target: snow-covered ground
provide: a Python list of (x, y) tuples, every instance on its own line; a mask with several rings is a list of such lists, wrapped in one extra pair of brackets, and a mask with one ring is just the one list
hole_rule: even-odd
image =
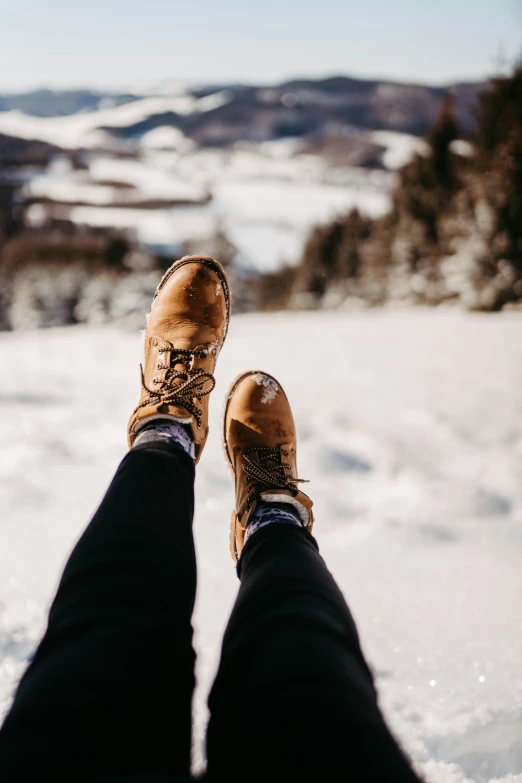
[[(43, 223), (48, 215), (72, 220), (77, 223), (131, 230), (144, 244), (180, 247), (186, 241), (203, 241), (223, 229), (238, 249), (240, 263), (264, 271), (276, 269), (283, 263), (298, 263), (307, 236), (312, 227), (341, 215), (355, 207), (375, 218), (387, 212), (393, 176), (389, 171), (344, 167), (331, 167), (319, 156), (296, 153), (296, 140), (282, 140), (230, 149), (155, 149), (145, 146), (138, 160), (116, 159), (107, 153), (95, 153), (90, 160), (87, 170), (72, 170), (67, 162), (59, 159), (44, 173), (33, 178), (25, 190), (28, 197), (46, 197), (63, 203), (59, 205), (35, 204), (28, 209), (29, 220), (34, 224)], [(159, 208), (136, 208), (136, 204), (148, 199), (170, 199), (190, 202), (185, 206), (167, 206)], [(405, 134), (390, 134), (399, 148), (395, 155), (405, 155), (404, 146), (394, 137)], [(208, 193), (213, 197), (208, 203), (190, 203), (203, 200)], [(125, 189), (109, 183), (124, 183)]]
[[(103, 128), (125, 128), (162, 113), (192, 114), (206, 112), (231, 100), (226, 90), (198, 99), (186, 93), (142, 98), (122, 105), (60, 117), (34, 117), (19, 111), (0, 112), (0, 132), (20, 138), (46, 141), (66, 150), (88, 150), (86, 169), (76, 169), (59, 157), (46, 171), (31, 177), (24, 190), (27, 198), (55, 202), (50, 204), (35, 203), (28, 211), (29, 221), (36, 226), (51, 217), (94, 226), (114, 227), (132, 232), (140, 242), (154, 246), (163, 245), (179, 249), (185, 241), (204, 242), (223, 229), (237, 248), (240, 264), (269, 272), (286, 263), (298, 263), (309, 231), (317, 224), (329, 221), (355, 207), (371, 217), (380, 217), (389, 209), (393, 172), (426, 146), (417, 136), (391, 131), (351, 131), (357, 139), (382, 146), (384, 170), (333, 165), (325, 155), (304, 153), (303, 140), (290, 138), (257, 143), (239, 143), (226, 148), (199, 148), (176, 127), (162, 125), (122, 141)], [(150, 201), (187, 202), (189, 206), (158, 204), (150, 209)]]
[[(444, 783), (522, 782), (522, 371), (520, 314), (470, 315), (448, 310), (250, 315), (235, 317), (218, 365), (217, 387), (211, 398), (211, 436), (198, 470), (196, 532), (199, 568), (199, 591), (195, 620), (199, 658), (195, 732), (200, 744), (204, 726), (204, 700), (215, 668), (222, 630), (238, 586), (228, 550), (228, 527), (233, 498), (231, 480), (221, 452), (219, 424), (222, 398), (233, 376), (251, 365), (266, 370), (280, 378), (294, 406), (300, 439), (300, 475), (311, 480), (309, 491), (316, 504), (316, 532), (326, 561), (340, 583), (358, 623), (365, 650), (376, 672), (381, 703), (394, 729), (429, 780)], [(0, 701), (5, 709), (12, 688), (42, 630), (47, 608), (67, 554), (97, 505), (125, 449), (125, 425), (138, 393), (140, 336), (107, 329), (72, 328), (0, 335)]]
[(180, 115), (189, 115), (195, 112), (208, 111), (228, 102), (227, 92), (222, 91), (198, 100), (185, 92), (175, 95), (147, 97), (117, 106), (101, 108), (95, 111), (88, 111), (66, 116), (48, 117), (36, 117), (17, 110), (0, 112), (0, 132), (20, 138), (40, 140), (67, 149), (71, 149), (96, 147), (108, 142), (108, 135), (99, 129), (105, 127), (124, 128), (144, 120), (153, 115), (168, 112), (174, 112)]

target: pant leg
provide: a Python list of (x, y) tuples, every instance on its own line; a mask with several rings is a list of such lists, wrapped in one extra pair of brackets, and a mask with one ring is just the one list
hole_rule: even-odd
[(209, 777), (213, 780), (259, 779), (304, 780), (340, 780), (358, 783), (414, 782), (418, 780), (386, 726), (377, 704), (373, 680), (360, 648), (356, 627), (342, 595), (320, 556), (314, 539), (303, 528), (273, 523), (256, 532), (245, 546), (239, 565), (241, 588), (224, 637), (221, 663), (209, 701), (211, 715), (207, 739)]
[(5, 781), (77, 781), (95, 778), (112, 779), (145, 772), (150, 779), (188, 775), (190, 766), (191, 702), (194, 685), (194, 659), (191, 621), (196, 589), (196, 564), (192, 532), (194, 467), (191, 459), (180, 449), (162, 446), (133, 448), (124, 458), (101, 505), (69, 558), (49, 614), (48, 628), (34, 658), (20, 683), (13, 705), (0, 732), (0, 780)]

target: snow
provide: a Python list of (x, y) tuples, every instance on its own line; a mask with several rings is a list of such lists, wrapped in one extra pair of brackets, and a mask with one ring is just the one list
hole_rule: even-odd
[(290, 182), (259, 181), (233, 181), (216, 183), (214, 192), (216, 199), (225, 210), (244, 219), (288, 223), (307, 229), (311, 226), (321, 223), (337, 214), (343, 214), (348, 210), (356, 206), (366, 213), (373, 216), (382, 215), (389, 202), (387, 194), (381, 193), (365, 192), (361, 190), (338, 187), (332, 185), (294, 181)]
[(208, 212), (198, 207), (180, 207), (164, 209), (141, 209), (87, 206), (78, 206), (68, 211), (68, 217), (76, 223), (110, 228), (129, 229), (133, 230), (140, 241), (147, 245), (161, 245), (178, 247), (181, 243), (191, 240), (204, 239), (213, 235), (216, 225), (215, 221)]
[(451, 151), (456, 154), (465, 157), (469, 158), (473, 156), (475, 149), (472, 143), (466, 140), (462, 139), (456, 139), (451, 142), (450, 147)]
[(82, 182), (79, 178), (75, 180), (68, 177), (62, 180), (57, 178), (44, 175), (34, 177), (25, 189), (25, 193), (29, 198), (36, 197), (43, 197), (66, 203), (73, 203), (79, 201), (89, 202), (94, 205), (105, 206), (110, 205), (119, 195), (115, 187)]
[(89, 163), (89, 173), (93, 179), (121, 181), (133, 185), (140, 193), (141, 197), (155, 197), (189, 199), (198, 199), (205, 197), (205, 189), (196, 183), (192, 183), (172, 170), (166, 170), (158, 165), (150, 165), (149, 160), (124, 160), (105, 157), (96, 157)]
[[(388, 210), (391, 176), (388, 172), (341, 168), (329, 170), (317, 156), (293, 154), (292, 144), (274, 143), (230, 150), (197, 150), (190, 154), (148, 148), (140, 160), (117, 159), (104, 154), (93, 155), (87, 172), (70, 172), (57, 162), (47, 172), (34, 178), (26, 190), (33, 195), (46, 196), (65, 202), (83, 201), (89, 206), (70, 207), (31, 207), (28, 215), (31, 223), (43, 222), (48, 213), (80, 223), (133, 230), (142, 243), (179, 246), (184, 241), (208, 238), (219, 228), (225, 231), (237, 248), (242, 262), (256, 269), (267, 271), (277, 269), (283, 262), (298, 263), (307, 234), (313, 226), (343, 214), (354, 206), (373, 217), (379, 217)], [(203, 200), (207, 193), (212, 193), (212, 200), (202, 206), (149, 209), (124, 208), (122, 201), (134, 202), (146, 199), (168, 198), (192, 201)], [(119, 190), (95, 183), (115, 182), (131, 184), (136, 190)], [(114, 198), (119, 201), (118, 208), (110, 205)]]
[[(166, 171), (158, 166), (150, 166), (144, 161), (119, 159), (106, 156), (96, 156), (89, 162), (88, 171), (70, 171), (59, 158), (50, 166), (45, 173), (34, 176), (24, 189), (27, 196), (34, 197), (45, 197), (61, 202), (85, 202), (94, 206), (110, 207), (111, 202), (120, 201), (137, 202), (149, 199), (164, 199), (194, 201), (203, 200), (207, 195), (206, 189), (196, 183), (192, 183), (176, 175), (176, 171)], [(128, 189), (99, 184), (105, 182), (115, 182), (130, 186)], [(132, 226), (134, 221), (130, 220), (129, 225)]]
[(386, 167), (391, 170), (395, 170), (400, 168), (409, 162), (415, 153), (421, 154), (426, 154), (428, 149), (426, 142), (422, 139), (413, 135), (394, 131), (373, 131), (370, 135), (372, 141), (377, 144), (384, 146), (386, 150), (383, 156), (383, 162)]
[[(311, 227), (339, 215), (356, 206), (374, 216), (384, 214), (388, 204), (388, 194), (352, 188), (310, 183), (300, 185), (298, 181), (250, 181), (246, 178), (225, 180), (215, 184), (213, 200), (206, 205), (155, 209), (139, 209), (95, 205), (72, 207), (63, 215), (77, 223), (134, 230), (141, 243), (179, 246), (181, 242), (209, 237), (220, 227), (237, 247), (242, 259), (255, 269), (269, 271), (276, 269), (284, 262), (295, 263), (299, 261), (303, 245)], [(153, 189), (139, 191), (150, 197), (159, 193), (182, 197), (184, 184), (186, 198), (195, 198), (203, 192), (198, 186), (180, 181), (177, 190), (175, 180), (165, 176), (165, 188), (158, 178)], [(48, 192), (64, 197), (69, 194), (71, 201), (81, 194), (73, 189), (60, 191), (53, 185)], [(44, 216), (40, 208), (34, 212), (31, 206), (29, 220), (33, 214), (41, 221)]]
[(275, 398), (279, 392), (280, 388), (277, 382), (272, 378), (259, 373), (252, 376), (252, 380), (259, 386), (262, 386), (264, 390), (260, 401), (263, 404), (270, 404)]
[[(245, 142), (226, 149), (200, 149), (176, 127), (159, 126), (130, 141), (119, 140), (101, 129), (105, 127), (128, 127), (151, 116), (170, 111), (185, 115), (212, 110), (232, 99), (226, 90), (198, 99), (183, 92), (139, 99), (120, 106), (67, 116), (45, 118), (29, 116), (18, 111), (0, 112), (0, 132), (29, 139), (40, 139), (67, 149), (89, 148), (88, 172), (65, 168), (63, 162), (52, 163), (44, 173), (35, 176), (25, 189), (29, 196), (61, 202), (59, 206), (32, 207), (28, 219), (36, 225), (50, 217), (130, 230), (145, 244), (179, 246), (184, 242), (210, 238), (218, 229), (225, 231), (237, 248), (241, 263), (262, 271), (273, 271), (284, 263), (297, 264), (311, 227), (332, 219), (355, 207), (372, 217), (380, 217), (389, 209), (389, 193), (395, 170), (417, 150), (424, 150), (424, 142), (406, 134), (383, 131), (369, 132), (367, 138), (385, 147), (384, 162), (389, 171), (333, 166), (319, 155), (301, 153), (302, 139), (281, 139), (257, 144)], [(138, 208), (141, 202), (168, 200), (204, 201), (209, 193), (213, 200), (188, 213), (157, 204), (155, 209)], [(112, 182), (130, 184), (135, 189), (111, 187)], [(122, 151), (136, 155), (136, 160), (115, 154)]]
[(195, 112), (206, 112), (227, 102), (230, 98), (223, 92), (199, 99), (187, 94), (171, 95), (159, 97), (147, 97), (118, 106), (72, 115), (56, 117), (35, 117), (16, 110), (0, 113), (0, 133), (27, 139), (40, 140), (68, 149), (97, 147), (105, 140), (99, 129), (103, 127), (115, 127), (124, 128), (140, 122), (153, 115), (172, 112), (182, 115), (189, 115)]
[[(306, 488), (315, 502), (316, 534), (326, 561), (342, 587), (359, 626), (363, 647), (376, 673), (381, 703), (394, 730), (432, 783), (519, 783), (522, 779), (522, 680), (520, 676), (522, 583), (522, 363), (520, 359), (521, 314), (471, 315), (451, 310), (387, 311), (252, 315), (235, 317), (218, 363), (217, 386), (210, 403), (211, 435), (198, 469), (195, 531), (199, 566), (199, 588), (195, 622), (198, 654), (198, 690), (196, 698), (196, 765), (200, 767), (205, 697), (214, 673), (222, 631), (238, 586), (228, 548), (228, 528), (234, 493), (220, 443), (221, 403), (232, 379), (253, 364), (279, 379), (293, 404), (299, 439), (299, 475), (312, 481)], [(108, 328), (74, 328), (0, 334), (0, 429), (2, 433), (0, 467), (0, 701), (6, 708), (10, 692), (44, 626), (45, 614), (66, 557), (96, 507), (125, 449), (126, 421), (139, 393), (140, 336)]]
[(190, 151), (194, 148), (195, 144), (183, 134), (181, 130), (172, 126), (159, 126), (144, 134), (140, 140), (140, 144), (144, 149), (177, 150), (184, 152)]
[(234, 98), (231, 92), (225, 89), (208, 95), (208, 96), (201, 98), (196, 101), (195, 107), (196, 111), (202, 112), (206, 112), (214, 110), (229, 103)]

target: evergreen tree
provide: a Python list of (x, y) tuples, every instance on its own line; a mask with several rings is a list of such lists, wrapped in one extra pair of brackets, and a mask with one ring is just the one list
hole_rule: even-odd
[(449, 94), (443, 99), (439, 114), (428, 135), (427, 140), (430, 147), (431, 153), (428, 159), (433, 178), (439, 188), (451, 193), (459, 186), (456, 162), (456, 157), (451, 151), (451, 145), (461, 134), (455, 117), (453, 98)]
[(343, 220), (337, 220), (326, 225), (315, 228), (312, 232), (305, 246), (297, 284), (299, 289), (319, 296), (323, 295), (330, 280), (338, 276), (339, 268), (339, 250), (343, 237)]
[(490, 182), (490, 199), (496, 208), (498, 245), (502, 247), (501, 258), (509, 261), (517, 272), (522, 276), (522, 59), (515, 67), (512, 75), (507, 77), (498, 77), (492, 80), (491, 87), (480, 96), (477, 114), (477, 126), (476, 135), (478, 163), (483, 177)]
[(353, 208), (348, 214), (342, 223), (342, 235), (338, 250), (337, 269), (338, 276), (342, 279), (347, 279), (357, 277), (361, 270), (361, 247), (363, 242), (369, 237), (372, 223), (370, 219), (362, 215), (357, 208)]
[(475, 113), (476, 121), (475, 143), (477, 148), (479, 161), (483, 169), (490, 169), (500, 149), (509, 142), (513, 129), (522, 127), (522, 58), (510, 76), (501, 76), (491, 79), (489, 88), (481, 93), (478, 100), (478, 107)]
[(463, 162), (451, 151), (451, 143), (460, 136), (458, 125), (455, 118), (452, 98), (448, 95), (443, 99), (438, 116), (427, 137), (428, 151), (426, 155), (416, 154), (410, 163), (399, 172), (399, 182), (394, 197), (394, 206), (398, 217), (420, 221), (424, 224), (428, 242), (437, 243), (440, 239), (437, 225), (439, 217), (447, 208), (451, 197), (461, 186), (460, 168)]

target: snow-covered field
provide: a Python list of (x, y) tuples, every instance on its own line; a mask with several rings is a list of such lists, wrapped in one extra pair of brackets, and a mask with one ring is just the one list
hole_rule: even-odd
[[(236, 316), (218, 364), (217, 387), (211, 398), (211, 436), (198, 470), (196, 533), (200, 577), (196, 618), (199, 676), (196, 735), (200, 744), (204, 726), (204, 701), (216, 664), (221, 634), (238, 585), (226, 540), (234, 493), (219, 441), (221, 401), (231, 379), (249, 365), (265, 369), (280, 378), (294, 406), (300, 439), (300, 475), (311, 480), (309, 490), (316, 503), (316, 532), (324, 556), (343, 589), (360, 628), (363, 646), (376, 672), (382, 706), (399, 737), (430, 781), (449, 783), (522, 780), (522, 370), (520, 313), (485, 316), (440, 310)], [(6, 709), (10, 692), (43, 628), (45, 613), (67, 554), (95, 508), (125, 450), (125, 423), (138, 394), (139, 335), (104, 329), (75, 328), (0, 335), (0, 701)], [(195, 758), (201, 764), (201, 744)]]
[[(26, 196), (52, 199), (60, 203), (56, 205), (33, 204), (28, 211), (28, 220), (37, 226), (49, 216), (71, 219), (74, 223), (131, 230), (142, 244), (180, 247), (186, 241), (203, 241), (222, 229), (236, 246), (241, 264), (265, 271), (276, 269), (283, 263), (298, 263), (307, 236), (312, 227), (341, 215), (355, 207), (373, 217), (381, 217), (389, 207), (393, 175), (388, 171), (346, 167), (329, 167), (319, 155), (296, 154), (296, 140), (281, 140), (231, 149), (143, 149), (139, 160), (116, 159), (107, 153), (94, 153), (86, 170), (74, 171), (60, 158), (47, 171), (33, 178), (26, 188)], [(407, 154), (409, 136), (390, 133), (394, 140), (387, 145), (388, 154), (398, 156)], [(187, 202), (188, 206), (136, 207), (148, 199), (173, 199)], [(200, 203), (207, 194), (213, 197), (208, 203)], [(127, 184), (124, 189), (106, 183)]]
[(36, 226), (51, 218), (70, 220), (77, 224), (115, 228), (131, 232), (142, 244), (170, 246), (179, 250), (186, 241), (201, 243), (223, 230), (237, 249), (239, 263), (262, 271), (272, 271), (285, 263), (298, 263), (309, 231), (316, 225), (333, 219), (355, 207), (377, 219), (388, 211), (394, 171), (408, 161), (415, 151), (423, 151), (425, 143), (413, 135), (391, 131), (350, 131), (353, 139), (382, 147), (384, 170), (334, 164), (324, 155), (306, 153), (302, 139), (286, 138), (262, 142), (244, 142), (221, 148), (200, 148), (178, 128), (160, 125), (124, 141), (109, 134), (104, 127), (124, 128), (164, 112), (190, 114), (206, 112), (230, 101), (230, 95), (225, 90), (200, 99), (187, 94), (147, 97), (126, 104), (59, 117), (34, 117), (17, 110), (0, 112), (0, 132), (20, 138), (50, 142), (65, 150), (85, 150), (81, 156), (85, 168), (75, 169), (59, 155), (43, 173), (29, 172), (24, 194), (27, 198), (39, 200), (28, 209), (28, 221)]
[(18, 137), (32, 140), (37, 139), (67, 149), (96, 147), (107, 142), (107, 134), (101, 129), (106, 126), (123, 128), (144, 120), (152, 115), (170, 112), (184, 115), (211, 110), (229, 101), (226, 92), (219, 92), (202, 99), (196, 99), (182, 90), (178, 94), (163, 96), (146, 97), (117, 106), (102, 106), (94, 111), (86, 111), (67, 116), (45, 117), (37, 117), (15, 110), (0, 113), (0, 132)]

